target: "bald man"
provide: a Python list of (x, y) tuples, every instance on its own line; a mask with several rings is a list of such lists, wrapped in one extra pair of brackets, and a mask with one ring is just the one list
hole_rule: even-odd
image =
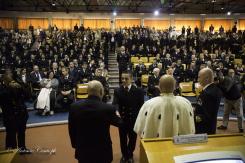
[(204, 68), (199, 71), (198, 78), (198, 80), (200, 84), (203, 88), (203, 90), (199, 96), (195, 111), (195, 117), (196, 133), (200, 133), (215, 134), (216, 132), (217, 119), (217, 115), (220, 104), (220, 102), (222, 94), (221, 90), (218, 88), (214, 82), (214, 78), (213, 71), (209, 68)]
[(134, 131), (139, 134), (143, 138), (158, 138), (171, 137), (177, 135), (195, 134), (194, 116), (193, 109), (191, 104), (186, 98), (179, 96), (174, 96), (173, 92), (175, 88), (175, 84), (176, 82), (172, 75), (165, 75), (160, 78), (159, 85), (161, 95), (153, 98), (144, 103), (144, 104), (141, 108), (139, 113), (134, 127)]
[(93, 80), (88, 83), (88, 99), (74, 103), (71, 106), (68, 119), (69, 133), (72, 147), (75, 149), (75, 157), (79, 163), (108, 163), (112, 162), (113, 158), (112, 151), (112, 144), (110, 136), (110, 124), (119, 127), (122, 123), (121, 119), (116, 115), (114, 106), (106, 104), (101, 101), (104, 93), (103, 85), (98, 81)]

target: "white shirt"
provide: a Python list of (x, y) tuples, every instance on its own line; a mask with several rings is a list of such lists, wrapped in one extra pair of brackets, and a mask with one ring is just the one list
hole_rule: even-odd
[(209, 85), (213, 84), (213, 82), (209, 84), (208, 84), (204, 87), (203, 88), (204, 91)]

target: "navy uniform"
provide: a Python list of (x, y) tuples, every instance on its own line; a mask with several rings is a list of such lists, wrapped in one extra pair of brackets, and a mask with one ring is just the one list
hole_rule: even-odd
[[(61, 77), (59, 81), (59, 91), (58, 91), (59, 93), (57, 97), (57, 103), (63, 106), (60, 106), (60, 108), (64, 108), (62, 107), (67, 104), (68, 106), (69, 108), (69, 106), (74, 100), (74, 95), (73, 88), (75, 88), (75, 84), (74, 80), (71, 75), (69, 75), (65, 77), (63, 76)], [(71, 93), (65, 96), (60, 92), (63, 91), (71, 91)]]
[(133, 152), (135, 148), (137, 136), (137, 134), (133, 131), (134, 125), (140, 109), (144, 102), (144, 94), (143, 90), (133, 85), (130, 86), (132, 87), (126, 88), (122, 86), (114, 91), (114, 96), (113, 103), (114, 105), (118, 105), (119, 112), (122, 119), (124, 123), (124, 126), (119, 128), (120, 142), (121, 150), (123, 157), (127, 160), (133, 157)]
[[(28, 117), (28, 113), (25, 105), (24, 102), (28, 97), (28, 94), (27, 94), (25, 89), (20, 84), (13, 80), (9, 85), (1, 85), (0, 98), (0, 105), (2, 109), (3, 113), (3, 121), (4, 125), (6, 128), (6, 143), (5, 145), (6, 149), (12, 148), (11, 149), (17, 148), (17, 146), (22, 150), (26, 150), (25, 141), (25, 135), (26, 125)], [(16, 137), (17, 135), (17, 139), (16, 141)]]

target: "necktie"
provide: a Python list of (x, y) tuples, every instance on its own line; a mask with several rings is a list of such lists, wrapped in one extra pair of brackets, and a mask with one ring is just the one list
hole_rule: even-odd
[(129, 89), (126, 85), (125, 90), (127, 93), (129, 90)]

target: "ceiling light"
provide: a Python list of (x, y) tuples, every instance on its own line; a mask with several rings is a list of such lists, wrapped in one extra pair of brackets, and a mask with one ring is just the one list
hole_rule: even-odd
[(113, 13), (113, 16), (117, 16), (117, 12), (115, 10)]
[(221, 7), (221, 10), (224, 10), (224, 7)]
[(155, 10), (154, 13), (155, 16), (158, 16), (159, 15), (159, 11), (157, 10)]
[(230, 16), (231, 14), (230, 10), (229, 12), (228, 10), (227, 15)]

